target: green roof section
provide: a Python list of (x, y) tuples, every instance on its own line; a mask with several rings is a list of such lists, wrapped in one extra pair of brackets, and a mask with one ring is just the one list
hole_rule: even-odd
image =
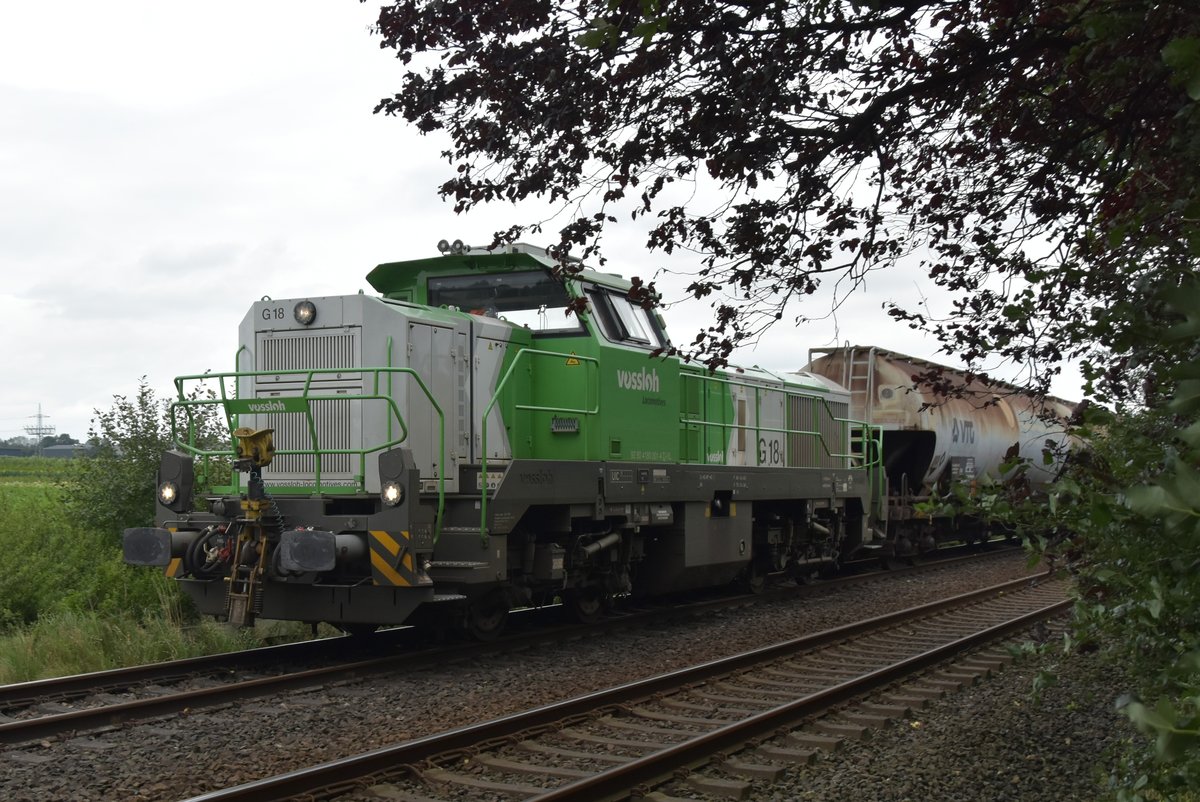
[[(553, 270), (559, 263), (543, 249), (523, 244), (517, 244), (494, 250), (475, 248), (456, 253), (450, 252), (434, 257), (378, 264), (366, 277), (374, 289), (386, 298), (400, 298), (419, 303), (427, 303), (427, 282), (430, 277), (439, 276), (506, 273), (538, 269)], [(629, 281), (615, 274), (603, 273), (584, 268), (573, 277), (580, 281), (627, 291), (632, 285)]]

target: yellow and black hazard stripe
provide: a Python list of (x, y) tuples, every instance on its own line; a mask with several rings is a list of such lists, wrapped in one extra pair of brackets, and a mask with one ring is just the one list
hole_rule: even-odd
[[(176, 557), (172, 557), (165, 569), (165, 575), (170, 578), (178, 578), (182, 575), (183, 569), (183, 562), (182, 558)], [(168, 531), (175, 533), (178, 529), (174, 527), (168, 527)]]
[(428, 584), (428, 579), (416, 572), (414, 556), (411, 547), (410, 533), (406, 531), (395, 533), (372, 530), (369, 534), (370, 557), (375, 585), (407, 587)]

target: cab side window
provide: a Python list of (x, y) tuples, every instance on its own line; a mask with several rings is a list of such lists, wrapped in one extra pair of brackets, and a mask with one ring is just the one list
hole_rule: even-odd
[(630, 301), (625, 295), (600, 289), (588, 289), (587, 294), (603, 334), (610, 342), (636, 345), (651, 348), (667, 347), (669, 343), (657, 319), (642, 307)]

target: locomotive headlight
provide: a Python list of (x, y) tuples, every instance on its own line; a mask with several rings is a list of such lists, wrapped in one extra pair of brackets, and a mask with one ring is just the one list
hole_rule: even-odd
[(316, 309), (314, 304), (310, 301), (305, 300), (296, 304), (294, 308), (294, 318), (299, 324), (307, 326), (314, 322), (316, 315)]
[(389, 507), (393, 507), (397, 506), (403, 502), (405, 495), (403, 486), (394, 481), (387, 481), (382, 485), (381, 492), (381, 497), (384, 504)]
[(184, 513), (190, 509), (194, 483), (194, 468), (191, 456), (178, 451), (171, 450), (163, 453), (156, 478), (158, 504), (176, 513)]

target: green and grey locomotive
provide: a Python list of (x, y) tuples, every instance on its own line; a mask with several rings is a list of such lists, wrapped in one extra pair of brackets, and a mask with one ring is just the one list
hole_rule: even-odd
[[(520, 244), (490, 251), (443, 243), (437, 257), (378, 265), (367, 277), (378, 294), (256, 301), (241, 323), (235, 372), (178, 378), (177, 434), (159, 469), (156, 526), (125, 531), (126, 562), (164, 567), (203, 612), (245, 625), (259, 617), (329, 623), (350, 631), (415, 620), (453, 622), (483, 637), (496, 633), (510, 608), (562, 601), (583, 619), (594, 618), (617, 596), (650, 596), (741, 581), (753, 587), (771, 574), (828, 567), (886, 534), (878, 430), (848, 417), (849, 392), (818, 373), (740, 369), (713, 371), (671, 355), (662, 318), (629, 299), (630, 281), (576, 265), (564, 270), (545, 251)], [(205, 449), (187, 435), (204, 405), (219, 411), (231, 435), (218, 449)], [(199, 480), (222, 460), (234, 468), (229, 486), (211, 488)], [(213, 397), (193, 392), (203, 382)]]

